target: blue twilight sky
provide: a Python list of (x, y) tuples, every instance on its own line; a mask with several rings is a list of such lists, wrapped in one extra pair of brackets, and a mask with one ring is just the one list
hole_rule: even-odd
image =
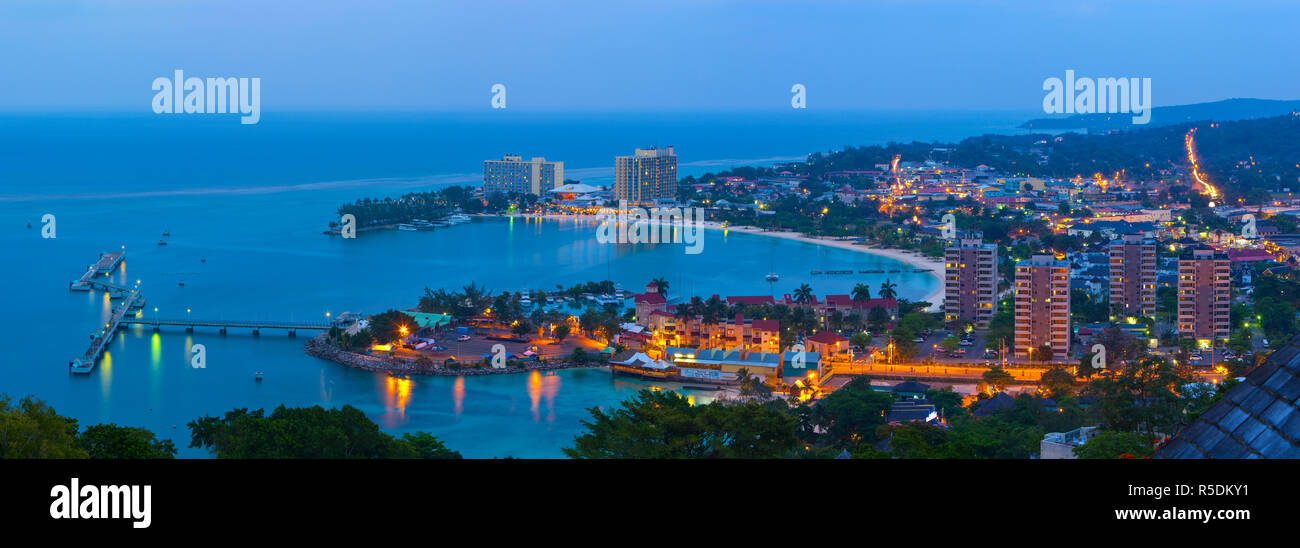
[(263, 110), (462, 110), (487, 108), (492, 84), (507, 84), (509, 108), (532, 110), (788, 109), (792, 84), (805, 84), (809, 109), (987, 109), (1029, 111), (1041, 109), (1043, 80), (1073, 68), (1081, 77), (1152, 77), (1154, 106), (1244, 97), (1300, 99), (1299, 4), (1279, 1), (999, 1), (667, 0), (653, 1), (354, 0), (6, 0), (0, 10), (0, 110), (105, 109), (148, 112), (152, 79), (182, 68), (188, 75), (261, 77)]

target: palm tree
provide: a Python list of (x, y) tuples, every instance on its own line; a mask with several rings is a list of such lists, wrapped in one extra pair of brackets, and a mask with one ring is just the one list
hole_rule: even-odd
[(871, 296), (869, 287), (867, 284), (859, 283), (854, 286), (851, 293), (851, 297), (853, 301), (860, 302), (870, 300)]
[(878, 295), (884, 299), (893, 299), (897, 296), (896, 288), (896, 284), (891, 283), (890, 279), (887, 278), (886, 282), (882, 282)]
[(667, 291), (669, 287), (669, 282), (661, 277), (657, 277), (659, 278), (654, 278), (651, 282), (656, 288), (658, 293), (666, 299), (668, 295)]
[(794, 291), (794, 301), (801, 304), (806, 304), (812, 300), (812, 291), (810, 286), (806, 284), (801, 284), (801, 286)]

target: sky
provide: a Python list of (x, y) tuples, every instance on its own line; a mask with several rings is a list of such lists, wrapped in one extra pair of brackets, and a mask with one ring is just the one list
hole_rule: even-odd
[(261, 77), (263, 111), (436, 111), (489, 109), (493, 84), (505, 84), (508, 108), (540, 111), (751, 110), (790, 108), (792, 85), (804, 84), (808, 109), (847, 110), (1031, 111), (1041, 109), (1044, 79), (1073, 70), (1080, 76), (1151, 78), (1155, 107), (1240, 97), (1300, 99), (1300, 67), (1295, 59), (1300, 4), (1276, 1), (941, 1), (721, 0), (585, 1), (425, 0), (421, 1), (243, 0), (7, 0), (0, 9), (0, 110), (75, 110), (150, 111), (152, 81), (180, 69), (192, 77)]

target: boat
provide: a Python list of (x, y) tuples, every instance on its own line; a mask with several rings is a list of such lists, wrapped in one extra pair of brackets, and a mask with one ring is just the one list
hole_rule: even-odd
[(169, 229), (167, 230), (165, 230), (162, 234), (163, 237), (169, 237), (170, 235), (170, 233)]
[(206, 257), (202, 257), (201, 259), (201, 263), (206, 263)]
[(159, 241), (157, 244), (157, 245), (162, 246), (166, 246), (167, 244), (168, 243), (164, 240), (159, 240)]
[(259, 371), (255, 373), (255, 381), (260, 383), (263, 379), (263, 373)]
[(765, 280), (769, 282), (775, 282), (779, 281), (779, 275), (774, 272), (770, 272), (765, 276)]
[(457, 213), (447, 217), (446, 220), (452, 224), (460, 224), (470, 222), (471, 218), (469, 216), (462, 213)]
[(185, 283), (183, 280), (178, 282), (178, 286), (182, 287), (186, 284)]
[(414, 225), (410, 224), (403, 223), (398, 225), (398, 231), (416, 231), (418, 230)]

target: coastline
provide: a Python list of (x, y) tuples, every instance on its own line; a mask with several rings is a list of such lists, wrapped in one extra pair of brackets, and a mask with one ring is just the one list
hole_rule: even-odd
[(600, 368), (604, 365), (587, 363), (579, 364), (566, 361), (529, 364), (522, 368), (516, 367), (497, 368), (468, 366), (457, 369), (424, 369), (407, 362), (401, 362), (339, 349), (326, 342), (324, 333), (308, 340), (304, 345), (305, 354), (352, 368), (366, 371), (405, 375), (460, 376), (529, 373), (535, 371), (546, 371), (585, 368)]
[[(747, 225), (735, 226), (724, 226), (720, 223), (705, 220), (700, 226), (712, 230), (735, 231), (742, 233), (774, 237), (845, 250), (876, 255), (895, 260), (919, 269), (930, 269), (929, 273), (938, 283), (936, 289), (920, 300), (932, 303), (927, 312), (938, 312), (943, 303), (946, 285), (944, 275), (945, 266), (942, 260), (926, 257), (911, 251), (889, 248), (882, 248), (858, 244), (851, 240), (816, 237), (793, 231), (771, 231)], [(578, 220), (595, 222), (602, 217), (596, 215), (561, 215), (551, 214), (543, 215), (521, 214), (514, 216), (552, 220)], [(509, 215), (494, 215), (480, 214), (486, 217), (509, 217)]]

